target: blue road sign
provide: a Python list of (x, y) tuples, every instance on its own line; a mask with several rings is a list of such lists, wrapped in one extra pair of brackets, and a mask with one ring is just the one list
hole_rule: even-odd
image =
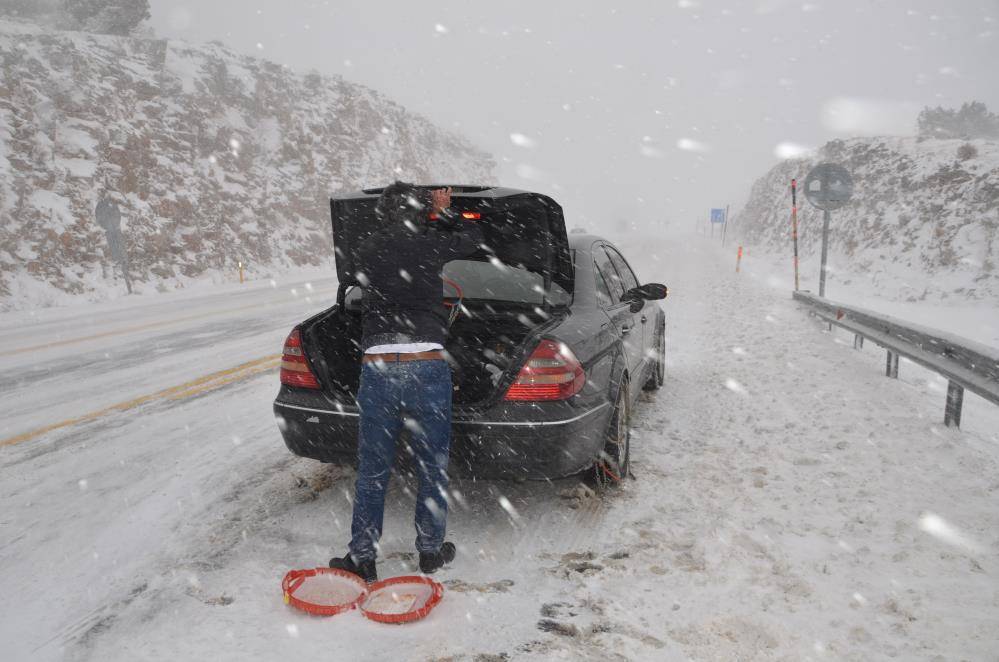
[(718, 208), (712, 208), (710, 211), (710, 223), (725, 223), (725, 210)]

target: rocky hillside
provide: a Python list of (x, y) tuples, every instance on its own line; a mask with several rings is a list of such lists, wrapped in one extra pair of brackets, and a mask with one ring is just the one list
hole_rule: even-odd
[[(859, 138), (829, 142), (810, 159), (783, 161), (753, 185), (750, 200), (733, 221), (744, 242), (790, 255), (790, 180), (795, 177), (801, 183), (812, 166), (823, 161), (840, 163), (850, 171), (856, 184), (851, 204), (833, 213), (829, 259), (835, 280), (866, 281), (885, 296), (901, 300), (961, 298), (999, 303), (999, 143), (981, 140), (969, 141), (974, 149), (963, 148), (966, 141), (906, 138)], [(801, 253), (808, 259), (818, 258), (823, 214), (799, 197)]]
[(238, 55), (218, 44), (198, 46), (172, 41), (122, 38), (46, 30), (18, 23), (0, 22), (0, 309), (60, 303), (72, 295), (98, 299), (122, 290), (103, 230), (94, 220), (95, 203), (107, 194), (119, 204), (132, 277), (139, 291), (181, 287), (195, 279), (231, 276), (241, 260), (257, 275), (305, 265), (330, 264), (328, 196), (338, 190), (383, 184), (396, 178), (420, 181), (493, 182), (495, 165), (490, 156), (373, 91), (336, 77), (295, 73), (274, 63)]

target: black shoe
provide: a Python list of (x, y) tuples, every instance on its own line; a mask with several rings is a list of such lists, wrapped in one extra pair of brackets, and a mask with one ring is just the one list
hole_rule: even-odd
[(344, 557), (336, 557), (331, 559), (329, 563), (329, 567), (346, 571), (358, 576), (369, 584), (377, 581), (377, 573), (375, 560), (370, 560), (359, 564), (355, 563), (353, 557), (349, 553)]
[(444, 542), (441, 547), (437, 552), (426, 553), (420, 552), (420, 570), (425, 574), (431, 574), (444, 565), (453, 561), (456, 554), (456, 548), (454, 544), (450, 542)]

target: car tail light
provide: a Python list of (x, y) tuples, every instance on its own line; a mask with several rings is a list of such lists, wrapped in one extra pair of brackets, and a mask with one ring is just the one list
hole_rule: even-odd
[(320, 385), (311, 370), (303, 352), (300, 331), (296, 326), (285, 341), (281, 363), (280, 376), (281, 383), (288, 386), (303, 388), (319, 389)]
[[(480, 212), (463, 211), (465, 212), (461, 212), (461, 217), (466, 220), (481, 220), (482, 216)], [(432, 212), (434, 213), (429, 214), (429, 220), (439, 220), (439, 216), (436, 212)]]
[(513, 401), (564, 400), (579, 392), (585, 383), (585, 373), (582, 366), (567, 346), (550, 340), (542, 340), (530, 356), (506, 394), (505, 400)]

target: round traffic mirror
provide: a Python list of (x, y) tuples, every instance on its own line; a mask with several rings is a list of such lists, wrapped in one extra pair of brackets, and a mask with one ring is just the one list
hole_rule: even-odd
[(840, 165), (829, 163), (824, 163), (816, 166), (808, 173), (803, 186), (805, 196), (813, 206), (825, 211), (831, 211), (842, 207), (851, 199), (853, 191), (853, 181), (848, 171)]

